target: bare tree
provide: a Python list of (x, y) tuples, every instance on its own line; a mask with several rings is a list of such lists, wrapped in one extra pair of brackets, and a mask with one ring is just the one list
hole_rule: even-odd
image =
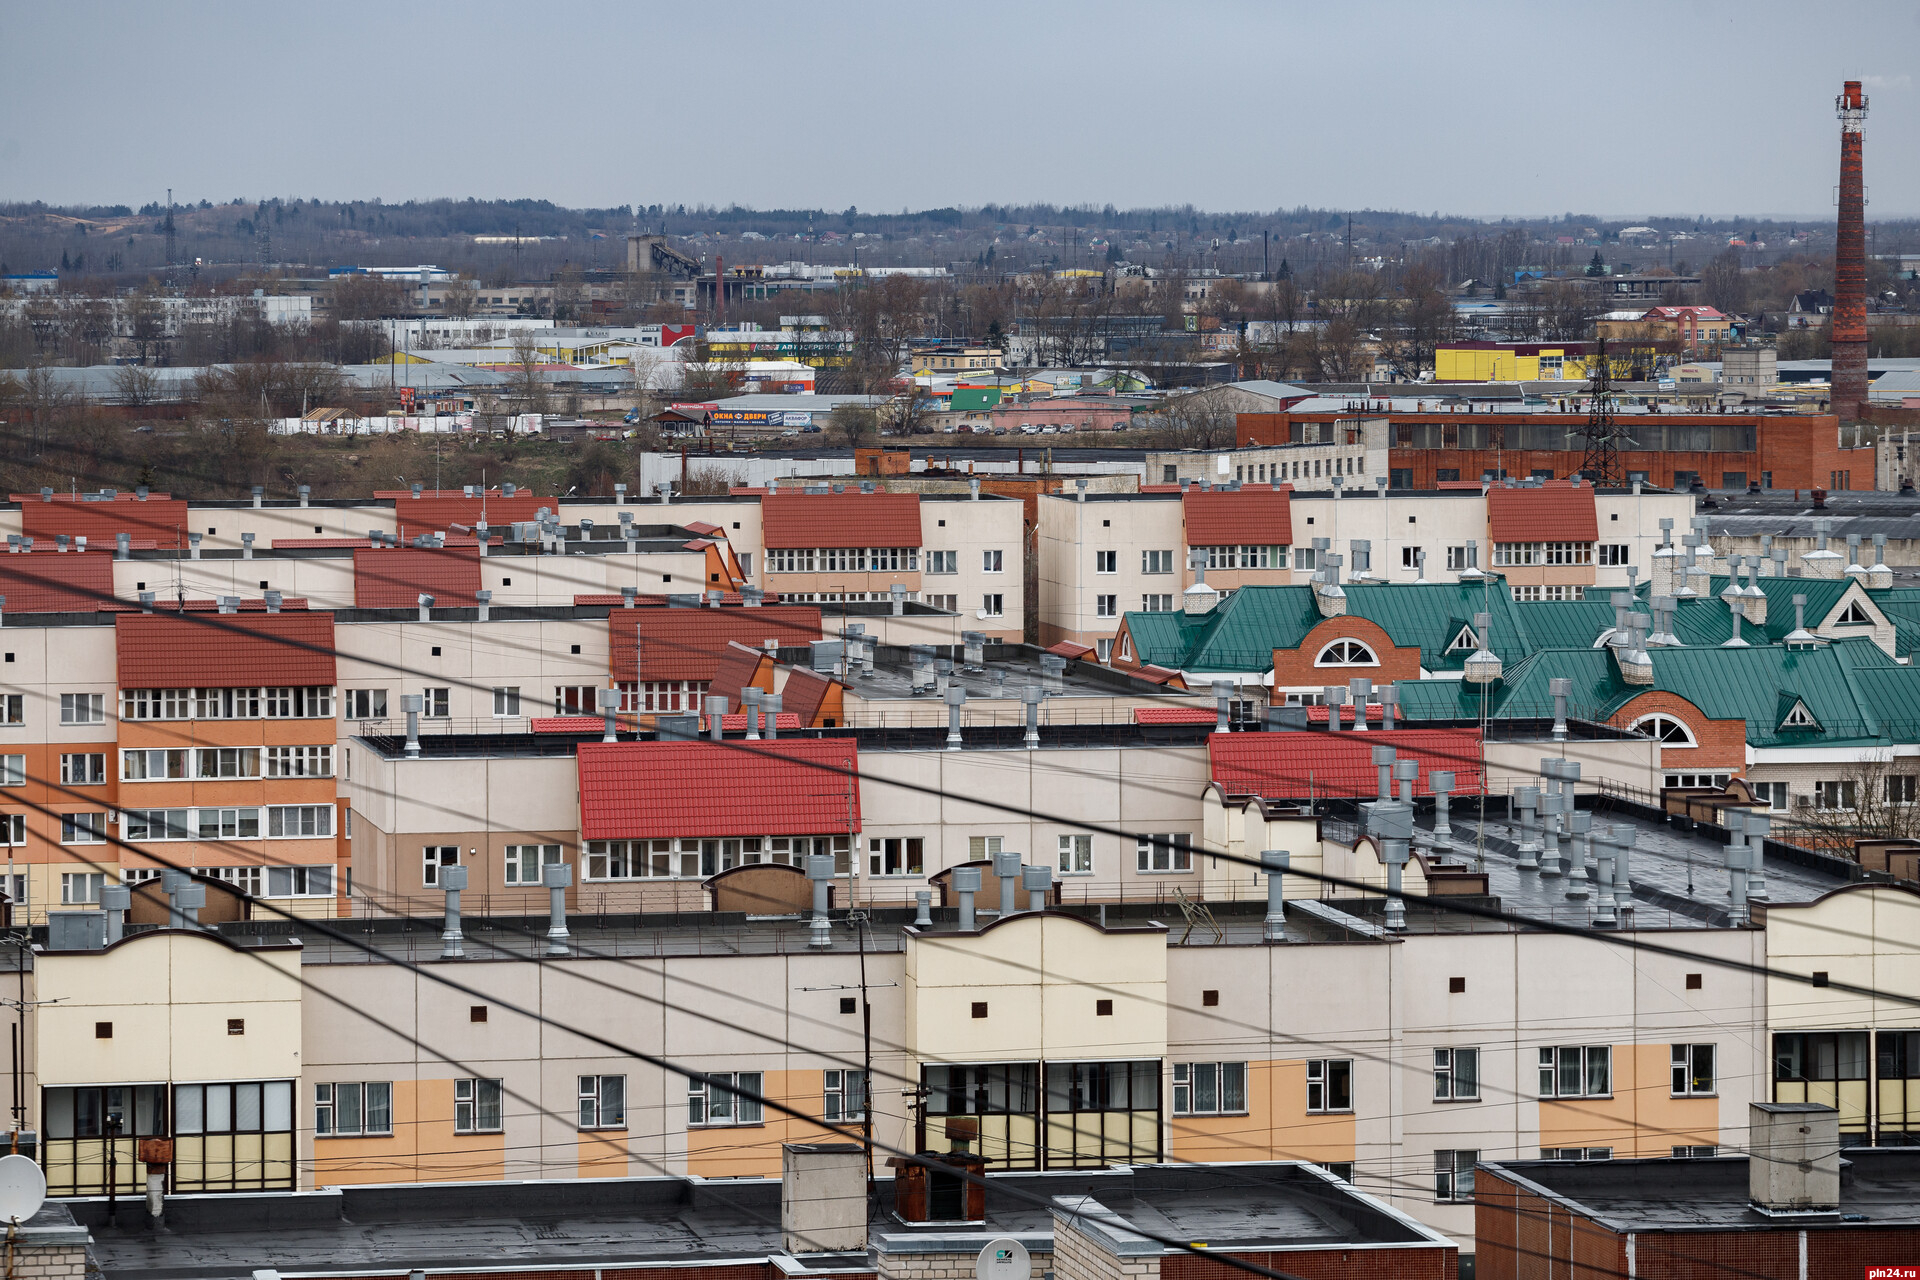
[(1911, 771), (1899, 769), (1890, 752), (1873, 752), (1834, 768), (1834, 777), (1817, 783), (1811, 806), (1794, 805), (1791, 818), (1779, 825), (1779, 838), (1823, 848), (1850, 851), (1857, 840), (1912, 839), (1920, 835), (1920, 805), (1913, 802)]
[(842, 436), (850, 447), (858, 447), (873, 435), (877, 426), (877, 413), (873, 408), (845, 401), (833, 409), (829, 421), (829, 429)]
[(888, 403), (883, 412), (884, 421), (894, 434), (901, 436), (925, 434), (931, 431), (933, 403), (925, 388), (916, 383), (905, 392)]
[(159, 397), (159, 378), (149, 369), (140, 365), (123, 365), (114, 370), (113, 381), (117, 397), (125, 405), (143, 407), (155, 403)]
[(1195, 392), (1171, 400), (1161, 412), (1154, 415), (1164, 441), (1164, 447), (1205, 450), (1231, 447), (1237, 440), (1237, 416), (1221, 393), (1216, 390)]
[(513, 364), (509, 373), (511, 394), (519, 403), (522, 412), (544, 414), (550, 412), (549, 384), (542, 367), (544, 357), (532, 332), (523, 329), (516, 332), (512, 340)]
[(450, 316), (463, 319), (471, 317), (477, 308), (479, 293), (479, 283), (468, 275), (458, 275), (447, 283), (445, 297), (445, 306)]

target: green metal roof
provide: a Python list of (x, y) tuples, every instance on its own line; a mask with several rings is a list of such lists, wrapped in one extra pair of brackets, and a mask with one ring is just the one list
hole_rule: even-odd
[(955, 412), (983, 412), (994, 407), (1000, 402), (1002, 394), (998, 388), (986, 389), (956, 389), (950, 395), (949, 410)]

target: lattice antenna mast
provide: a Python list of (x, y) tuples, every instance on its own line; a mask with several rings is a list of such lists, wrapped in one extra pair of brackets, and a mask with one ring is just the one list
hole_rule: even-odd
[(167, 201), (164, 224), (166, 267), (170, 270), (177, 260), (176, 247), (176, 235), (171, 187), (167, 191)]
[(1619, 487), (1623, 482), (1618, 449), (1620, 434), (1614, 415), (1614, 393), (1605, 341), (1598, 339), (1596, 354), (1589, 370), (1588, 389), (1589, 403), (1587, 421), (1583, 433), (1585, 445), (1580, 474), (1595, 486)]

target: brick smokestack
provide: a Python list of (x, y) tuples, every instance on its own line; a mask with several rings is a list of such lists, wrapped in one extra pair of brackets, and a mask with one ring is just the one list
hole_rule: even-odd
[(1835, 301), (1831, 331), (1832, 363), (1831, 386), (1834, 412), (1843, 420), (1857, 419), (1868, 396), (1863, 158), (1863, 123), (1867, 113), (1867, 100), (1858, 81), (1846, 81), (1842, 94), (1836, 100), (1837, 114), (1842, 123), (1837, 235)]

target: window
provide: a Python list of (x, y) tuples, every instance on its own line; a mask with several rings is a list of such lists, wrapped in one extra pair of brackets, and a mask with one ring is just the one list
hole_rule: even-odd
[(555, 686), (553, 707), (555, 715), (596, 715), (600, 712), (597, 702), (598, 686), (592, 685)]
[(183, 808), (126, 810), (122, 814), (122, 834), (127, 841), (138, 842), (173, 840), (184, 840), (192, 838), (189, 821), (190, 810)]
[(1058, 836), (1058, 871), (1063, 874), (1084, 874), (1093, 872), (1092, 834), (1066, 834)]
[(1191, 835), (1187, 833), (1165, 833), (1138, 836), (1136, 846), (1137, 870), (1141, 872), (1185, 872), (1191, 870)]
[(62, 873), (61, 878), (61, 901), (63, 905), (78, 905), (99, 904), (105, 881), (104, 873)]
[(352, 689), (344, 691), (345, 718), (350, 720), (383, 719), (387, 717), (387, 691), (383, 689)]
[(1544, 1160), (1585, 1161), (1603, 1161), (1613, 1159), (1613, 1147), (1564, 1147), (1562, 1148), (1541, 1148), (1540, 1158)]
[(690, 1126), (756, 1125), (763, 1123), (763, 1108), (758, 1096), (762, 1091), (762, 1073), (756, 1071), (688, 1077), (688, 1122)]
[(1588, 565), (1593, 563), (1593, 543), (1551, 542), (1544, 544), (1544, 564), (1557, 566)]
[(1603, 566), (1618, 567), (1631, 564), (1631, 547), (1627, 544), (1599, 544), (1596, 549), (1598, 556), (1598, 563)]
[(1874, 619), (1868, 614), (1858, 600), (1851, 602), (1834, 624), (1838, 626), (1857, 625), (1874, 625)]
[(392, 1133), (391, 1082), (331, 1082), (315, 1084), (315, 1132), (316, 1137), (386, 1136)]
[(0, 724), (17, 725), (24, 723), (24, 694), (5, 694), (0, 696)]
[(1353, 1180), (1353, 1162), (1315, 1162), (1316, 1166), (1337, 1178), (1350, 1184)]
[[(0, 786), (13, 787), (24, 786), (26, 779), (26, 756), (22, 754), (0, 756)], [(74, 758), (63, 756), (63, 776), (66, 759)]]
[(1113, 618), (1117, 616), (1117, 595), (1111, 594), (1101, 594), (1096, 596), (1096, 617), (1101, 618)]
[(1314, 548), (1295, 548), (1293, 552), (1293, 568), (1297, 571), (1313, 571), (1316, 567), (1316, 552)]
[(1408, 545), (1401, 547), (1402, 567), (1406, 569), (1418, 569), (1421, 549), (1417, 546)]
[(1246, 1064), (1242, 1062), (1204, 1062), (1200, 1063), (1174, 1063), (1172, 1069), (1173, 1114), (1180, 1115), (1246, 1114)]
[(1003, 836), (972, 836), (968, 842), (969, 848), (968, 857), (970, 861), (977, 861), (994, 857), (1002, 851)]
[(1495, 566), (1529, 566), (1539, 563), (1540, 550), (1539, 544), (1527, 543), (1497, 543), (1494, 546), (1493, 562)]
[(957, 574), (957, 550), (929, 550), (926, 554), (926, 573), (935, 575)]
[(333, 821), (334, 807), (330, 805), (305, 805), (301, 806), (268, 806), (268, 837), (273, 838), (327, 837), (333, 835)]
[(296, 778), (303, 777), (324, 778), (333, 776), (332, 746), (289, 746), (266, 748), (267, 778)]
[(293, 687), (269, 687), (264, 690), (264, 709), (266, 718), (331, 718), (333, 714), (333, 689), (329, 686), (297, 686)]
[(1316, 667), (1345, 666), (1379, 666), (1377, 655), (1365, 643), (1355, 640), (1338, 640), (1329, 644), (1321, 650), (1315, 661)]
[(983, 573), (999, 573), (1003, 571), (1004, 559), (1003, 550), (983, 550)]
[(255, 807), (201, 808), (196, 811), (195, 838), (203, 840), (258, 839), (260, 834), (259, 809)]
[(1104, 664), (1110, 662), (1114, 643), (1113, 638), (1095, 638), (1096, 660)]
[(1478, 1099), (1478, 1048), (1441, 1048), (1434, 1050), (1434, 1100), (1439, 1101), (1462, 1101)]
[(999, 593), (988, 593), (983, 595), (982, 612), (989, 617), (999, 617), (1004, 615), (1003, 595)]
[[(26, 843), (24, 825), (24, 814), (0, 814), (0, 846), (22, 846)], [(11, 886), (6, 886), (8, 897), (16, 904), (23, 900), (23, 894), (15, 892)]]
[(1674, 1097), (1710, 1095), (1715, 1094), (1715, 1046), (1709, 1044), (1675, 1044), (1671, 1046), (1671, 1092)]
[(906, 838), (874, 838), (869, 841), (870, 874), (876, 876), (918, 875), (923, 873), (923, 839), (918, 837)]
[[(105, 758), (104, 753), (75, 753), (61, 755), (61, 782), (67, 785), (90, 785), (101, 784), (106, 781)], [(22, 757), (9, 757), (9, 759), (25, 759)]]
[(333, 867), (329, 865), (309, 866), (271, 866), (266, 869), (266, 891), (264, 897), (332, 897), (334, 892)]
[(579, 1126), (580, 1130), (621, 1129), (626, 1127), (624, 1101), (625, 1075), (584, 1075), (578, 1077), (579, 1091), (578, 1104)]
[(190, 775), (188, 750), (179, 748), (169, 749), (147, 749), (122, 751), (121, 778), (128, 781), (151, 781), (187, 779)]
[(1142, 574), (1168, 574), (1173, 572), (1174, 553), (1170, 550), (1143, 550), (1142, 555)]
[(1173, 602), (1174, 598), (1171, 593), (1143, 594), (1141, 607), (1143, 612), (1171, 612), (1174, 608)]
[(86, 812), (82, 813), (65, 813), (61, 814), (62, 828), (61, 844), (88, 844), (105, 842), (105, 813)]
[(1117, 550), (1095, 550), (1095, 572), (1101, 574), (1112, 574), (1117, 573)]
[(1458, 1203), (1471, 1202), (1474, 1197), (1474, 1168), (1478, 1160), (1478, 1149), (1464, 1150), (1435, 1150), (1435, 1201), (1445, 1203)]
[(1554, 1046), (1539, 1048), (1539, 1096), (1543, 1098), (1562, 1097), (1611, 1097), (1611, 1046)]
[(1910, 774), (1895, 774), (1884, 777), (1885, 801), (1889, 804), (1915, 804), (1917, 776)]
[(824, 1072), (824, 1089), (823, 1120), (830, 1122), (864, 1120), (866, 1112), (866, 1072), (855, 1069), (833, 1069)]
[(61, 725), (88, 725), (104, 723), (104, 695), (100, 693), (61, 693)]
[(1703, 1145), (1678, 1145), (1671, 1148), (1672, 1158), (1714, 1158), (1719, 1154), (1717, 1146)]
[(621, 682), (618, 686), (622, 696), (620, 710), (630, 712), (676, 712), (700, 710), (700, 700), (709, 685), (703, 681), (666, 681)]
[(1285, 568), (1287, 548), (1282, 546), (1260, 545), (1228, 545), (1193, 548), (1206, 556), (1206, 568), (1223, 570), (1248, 569)]
[[(538, 886), (543, 883), (543, 867), (562, 863), (561, 846), (557, 844), (514, 844), (505, 847), (505, 884), (510, 885), (525, 885)], [(456, 862), (445, 865), (457, 865), (457, 848), (453, 846)]]
[(460, 850), (458, 846), (428, 846), (423, 848), (423, 886), (429, 888), (439, 887), (439, 868), (444, 867), (460, 866)]
[(1856, 808), (1857, 786), (1855, 780), (1816, 781), (1814, 795), (1815, 807), (1819, 809), (1852, 811)]
[(260, 777), (260, 748), (202, 748), (195, 751), (195, 776), (200, 779), (248, 779)]
[(514, 718), (520, 716), (520, 688), (516, 686), (499, 686), (493, 688), (493, 717), (498, 718)]
[(1446, 547), (1446, 566), (1449, 572), (1458, 572), (1469, 568), (1468, 550), (1464, 545), (1456, 545)]
[(1348, 1112), (1353, 1110), (1352, 1080), (1352, 1060), (1337, 1059), (1307, 1061), (1307, 1108), (1308, 1113)]
[(951, 613), (958, 611), (957, 594), (929, 593), (923, 596), (924, 602), (931, 608)]
[(1654, 714), (1639, 718), (1630, 726), (1632, 731), (1638, 732), (1666, 744), (1683, 747), (1690, 747), (1698, 745), (1688, 725), (1678, 718), (1662, 714)]
[(1820, 729), (1819, 723), (1802, 701), (1797, 701), (1780, 723), (1781, 729)]
[(443, 687), (427, 687), (422, 689), (422, 715), (426, 718), (449, 718), (450, 714), (449, 688)]
[(499, 1132), (502, 1128), (501, 1105), (501, 1081), (497, 1079), (475, 1078), (463, 1078), (455, 1081), (455, 1133), (478, 1133)]
[(261, 718), (261, 700), (258, 688), (196, 688), (194, 692), (193, 718), (204, 720)]

